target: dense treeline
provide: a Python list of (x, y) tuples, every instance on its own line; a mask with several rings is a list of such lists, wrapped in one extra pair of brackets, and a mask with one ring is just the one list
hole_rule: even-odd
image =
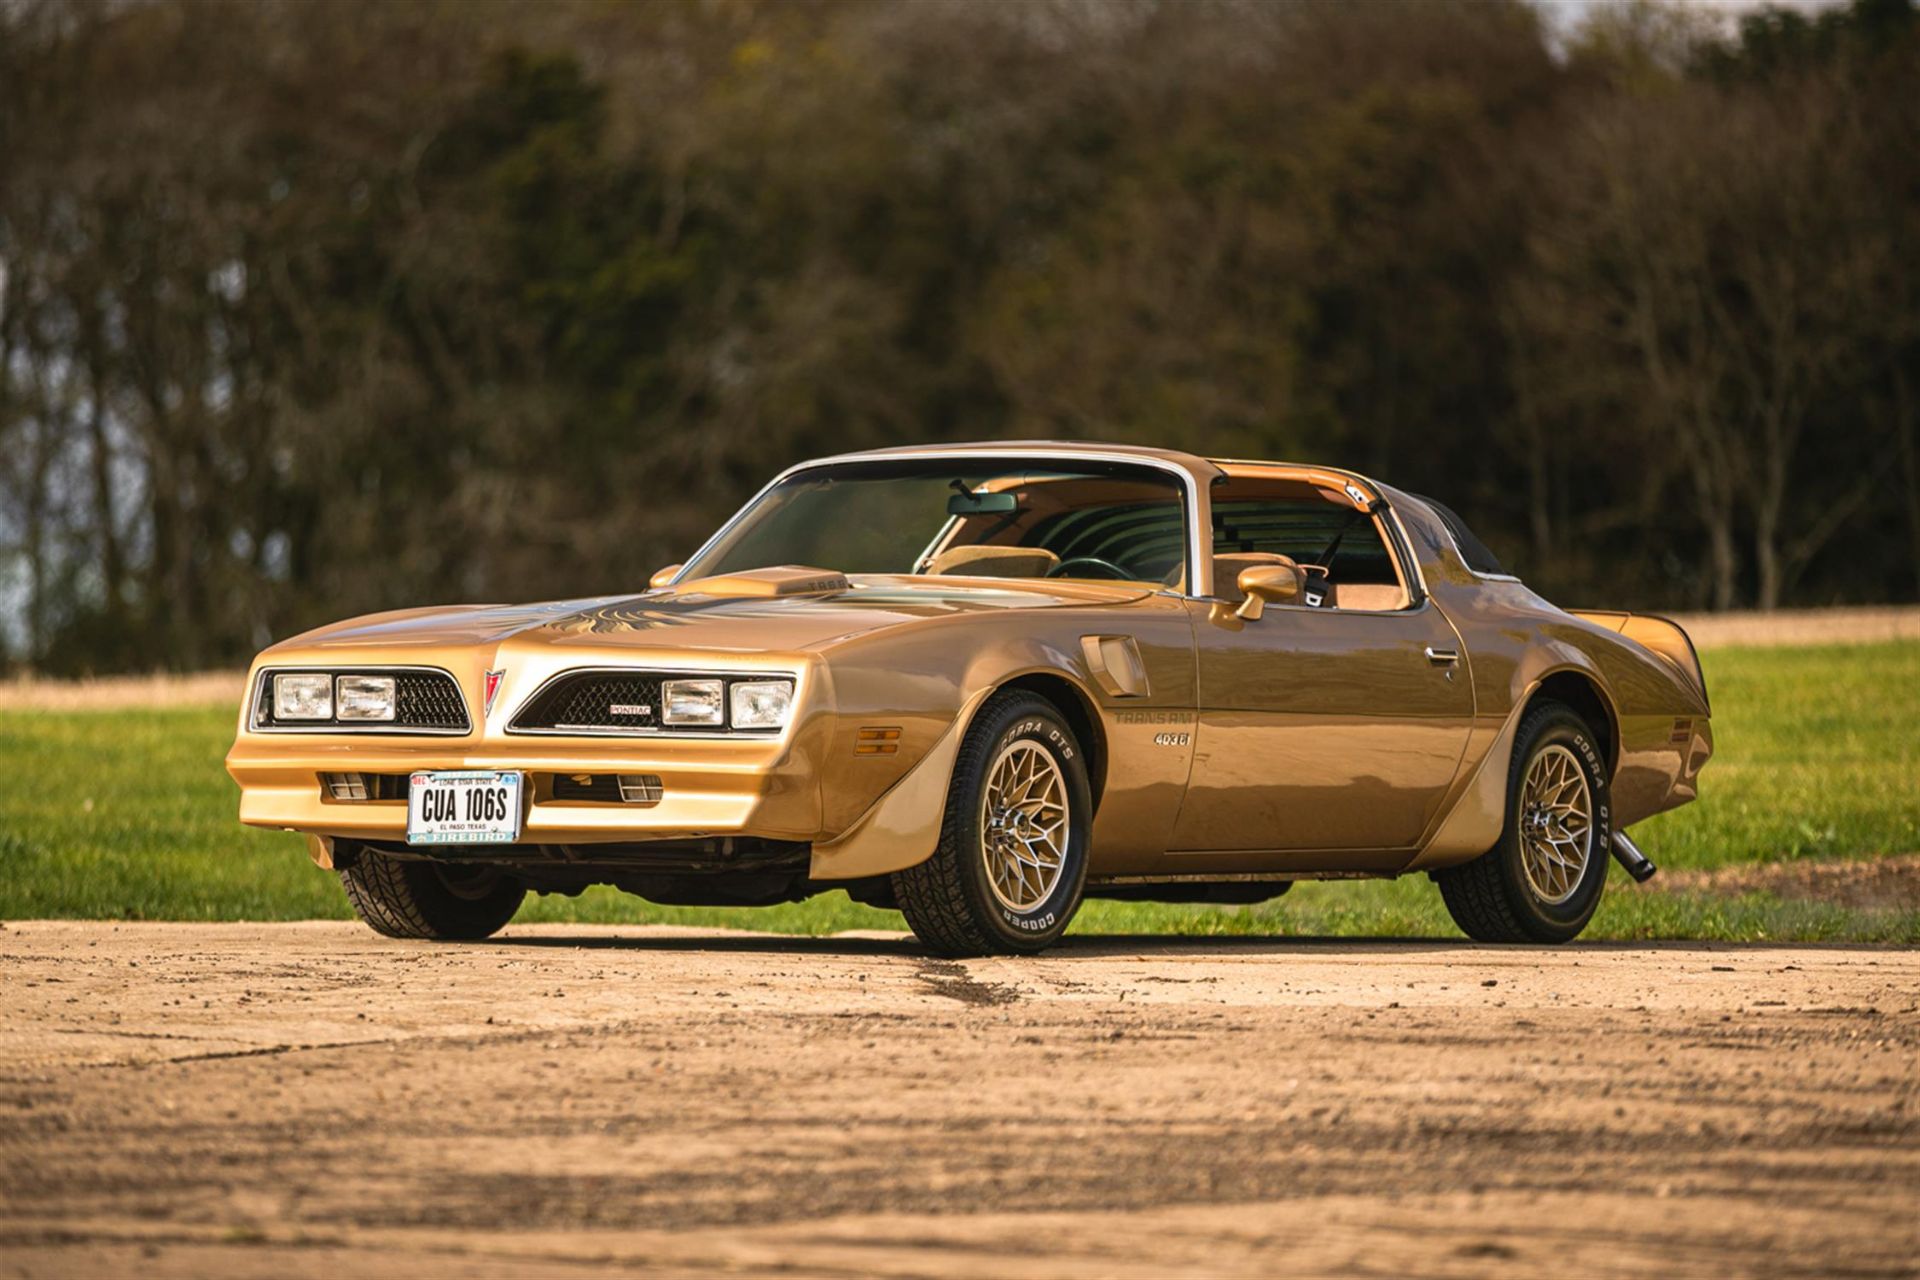
[(533, 598), (624, 589), (679, 557), (776, 467), (814, 453), (922, 439), (1053, 436), (1151, 441), (1206, 452), (1338, 461), (1448, 498), (1528, 580), (1566, 603), (1720, 607), (1913, 598), (1920, 557), (1920, 92), (1920, 25), (1910, 0), (1865, 0), (1817, 15), (1759, 12), (1728, 32), (1681, 8), (1603, 7), (1568, 34), (1522, 3), (1292, 4), (1228, 0), (579, 3), (551, 5), (9, 1), (0, 5), (0, 589), (7, 660), (59, 671), (232, 663), (269, 638), (346, 613), (445, 600)]

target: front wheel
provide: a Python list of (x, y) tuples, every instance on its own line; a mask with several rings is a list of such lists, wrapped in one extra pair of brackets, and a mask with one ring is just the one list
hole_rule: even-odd
[(1464, 933), (1479, 941), (1513, 943), (1562, 943), (1579, 935), (1598, 907), (1608, 871), (1612, 835), (1607, 771), (1586, 722), (1568, 706), (1548, 701), (1528, 711), (1516, 732), (1504, 830), (1494, 848), (1473, 861), (1435, 874), (1449, 913)]
[(390, 937), (439, 940), (477, 940), (495, 933), (512, 918), (526, 895), (523, 885), (497, 868), (463, 866), (393, 858), (363, 848), (356, 860), (338, 873), (349, 900), (359, 918), (377, 932)]
[(1052, 704), (1033, 694), (1007, 690), (988, 699), (967, 732), (956, 760), (937, 851), (928, 861), (892, 874), (894, 895), (916, 936), (932, 951), (948, 956), (1037, 952), (1057, 940), (1080, 905), (1085, 883), (1092, 805), (1085, 758), (1070, 727)]

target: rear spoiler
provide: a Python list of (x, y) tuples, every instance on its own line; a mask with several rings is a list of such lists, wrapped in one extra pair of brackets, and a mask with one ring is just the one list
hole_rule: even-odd
[(1704, 673), (1693, 643), (1683, 628), (1670, 619), (1656, 615), (1614, 611), (1568, 610), (1573, 616), (1624, 636), (1663, 659), (1696, 687), (1710, 715), (1711, 711)]

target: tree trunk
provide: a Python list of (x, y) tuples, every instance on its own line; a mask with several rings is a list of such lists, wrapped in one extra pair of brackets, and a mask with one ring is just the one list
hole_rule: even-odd
[(36, 430), (32, 432), (32, 454), (26, 478), (27, 488), (24, 521), (24, 541), (28, 572), (26, 619), (27, 625), (27, 657), (29, 664), (38, 665), (47, 654), (50, 568), (49, 562), (48, 513), (49, 478), (54, 450), (51, 440), (52, 432), (46, 407), (47, 398), (43, 396)]
[(108, 388), (104, 354), (96, 327), (88, 325), (86, 360), (89, 380), (89, 411), (88, 428), (95, 525), (101, 558), (103, 611), (109, 620), (119, 620), (125, 608), (125, 559), (118, 534), (112, 480), (112, 456), (106, 423)]
[(1916, 458), (1915, 416), (1912, 392), (1904, 367), (1896, 365), (1894, 372), (1894, 401), (1893, 410), (1899, 450), (1901, 455), (1910, 541), (1909, 566), (1915, 574), (1916, 597), (1920, 597), (1920, 458)]
[(1755, 549), (1757, 584), (1757, 606), (1763, 611), (1771, 611), (1777, 608), (1780, 602), (1781, 576), (1778, 550), (1773, 529), (1764, 524), (1755, 533)]
[(1711, 586), (1711, 606), (1714, 611), (1727, 611), (1734, 607), (1736, 597), (1738, 562), (1734, 532), (1730, 522), (1716, 517), (1708, 524)]

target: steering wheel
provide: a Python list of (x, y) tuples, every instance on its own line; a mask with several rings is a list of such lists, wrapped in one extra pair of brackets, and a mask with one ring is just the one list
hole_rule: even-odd
[(1051, 578), (1089, 575), (1069, 573), (1071, 569), (1077, 566), (1085, 566), (1100, 570), (1104, 576), (1119, 580), (1131, 580), (1135, 575), (1108, 560), (1093, 556), (1075, 556), (1059, 562), (1049, 570), (1045, 576)]

